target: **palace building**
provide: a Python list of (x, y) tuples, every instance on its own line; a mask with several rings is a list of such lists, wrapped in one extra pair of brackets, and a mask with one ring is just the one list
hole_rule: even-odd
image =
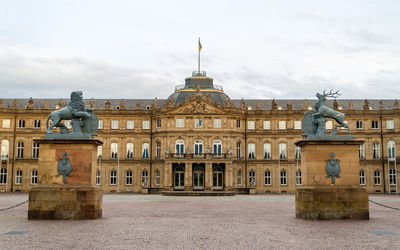
[[(206, 76), (206, 72), (194, 72), (191, 77), (186, 78), (184, 85), (176, 86), (174, 92), (166, 99), (84, 99), (85, 105), (94, 108), (99, 120), (98, 139), (105, 143), (98, 147), (98, 168), (96, 172), (96, 183), (106, 192), (124, 192), (157, 193), (163, 191), (181, 190), (230, 191), (238, 193), (248, 193), (253, 187), (256, 193), (294, 193), (296, 186), (302, 185), (301, 160), (300, 149), (294, 144), (302, 138), (301, 124), (304, 113), (312, 108), (317, 100), (301, 100), (297, 99), (285, 100), (250, 100), (244, 99), (232, 100), (225, 94), (222, 87), (214, 84), (212, 78)], [(339, 99), (326, 102), (330, 107), (346, 114), (346, 120), (355, 139), (366, 141), (359, 147), (360, 169), (360, 183), (369, 193), (398, 192), (398, 175), (396, 169), (396, 163), (399, 159), (396, 152), (396, 144), (400, 144), (400, 108), (397, 100), (349, 100)], [(28, 191), (40, 181), (41, 175), (38, 160), (40, 153), (40, 145), (32, 140), (42, 138), (46, 132), (45, 120), (52, 111), (68, 104), (70, 100), (54, 99), (28, 99), (2, 99), (0, 107), (0, 130), (1, 152), (0, 191)], [(335, 121), (330, 121), (326, 123), (328, 134), (335, 125)], [(347, 134), (347, 130), (340, 129), (339, 133)]]

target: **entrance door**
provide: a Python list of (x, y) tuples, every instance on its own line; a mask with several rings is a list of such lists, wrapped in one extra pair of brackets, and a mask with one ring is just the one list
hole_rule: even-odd
[(204, 168), (202, 165), (192, 164), (194, 165), (193, 172), (193, 188), (197, 190), (203, 190), (204, 188)]
[(219, 166), (214, 166), (213, 169), (213, 189), (223, 189), (223, 169)]
[(174, 175), (174, 189), (184, 189), (184, 180), (185, 176), (184, 167), (180, 166), (178, 166), (175, 168)]

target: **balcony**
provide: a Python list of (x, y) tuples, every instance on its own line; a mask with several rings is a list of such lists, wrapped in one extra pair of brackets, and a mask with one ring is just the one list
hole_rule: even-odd
[(232, 159), (232, 154), (223, 154), (205, 153), (200, 154), (186, 153), (167, 153), (169, 154), (165, 154), (165, 158), (170, 159), (183, 159), (181, 158), (190, 159)]

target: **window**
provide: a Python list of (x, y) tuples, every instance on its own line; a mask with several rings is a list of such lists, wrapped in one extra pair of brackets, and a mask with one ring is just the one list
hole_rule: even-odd
[(263, 129), (266, 130), (270, 130), (271, 129), (270, 122), (271, 121), (263, 121)]
[(201, 128), (203, 124), (203, 119), (199, 118), (196, 118), (195, 121), (195, 127), (197, 128)]
[(100, 159), (102, 158), (102, 146), (98, 146), (97, 149), (97, 158)]
[(248, 129), (250, 130), (254, 130), (255, 128), (255, 121), (248, 121)]
[(374, 120), (371, 122), (371, 125), (372, 129), (379, 129), (379, 125), (378, 121)]
[(214, 119), (214, 128), (221, 128), (221, 119)]
[(0, 184), (7, 184), (7, 168), (1, 168), (0, 171)]
[(103, 120), (99, 120), (98, 123), (98, 129), (103, 129)]
[(142, 146), (142, 158), (145, 159), (149, 159), (149, 143), (143, 143)]
[(157, 169), (155, 172), (155, 185), (160, 185), (160, 171)]
[(156, 143), (156, 159), (160, 159), (161, 157), (161, 143), (162, 142), (158, 141)]
[(373, 143), (373, 159), (380, 159), (380, 144), (378, 143)]
[(326, 129), (332, 129), (333, 128), (333, 124), (332, 121), (327, 121), (326, 124)]
[(203, 141), (201, 140), (195, 140), (194, 143), (194, 152), (196, 155), (204, 153), (203, 152)]
[(253, 143), (249, 143), (248, 146), (248, 159), (250, 160), (254, 160), (255, 158), (255, 144)]
[(287, 158), (287, 152), (286, 143), (280, 143), (279, 146), (279, 159), (282, 160), (286, 160)]
[(1, 157), (2, 161), (4, 159), (8, 159), (9, 155), (9, 141), (7, 140), (2, 140), (1, 149)]
[(118, 143), (111, 143), (111, 159), (116, 159), (120, 158), (118, 156)]
[(25, 128), (25, 120), (19, 120), (18, 123), (18, 128)]
[(264, 171), (264, 184), (267, 185), (271, 185), (271, 173), (270, 171), (266, 171), (265, 173)]
[(287, 172), (284, 170), (283, 169), (280, 173), (280, 185), (287, 185)]
[(34, 122), (33, 126), (35, 129), (39, 129), (40, 127), (40, 120), (34, 120)]
[(392, 168), (391, 168), (389, 170), (389, 185), (396, 185), (397, 182), (396, 177), (396, 169)]
[(134, 129), (134, 121), (132, 120), (128, 120), (127, 123), (127, 129), (132, 130)]
[(359, 158), (360, 160), (364, 160), (365, 159), (365, 155), (364, 144), (360, 144), (359, 147)]
[(389, 129), (394, 129), (394, 120), (387, 120), (386, 123), (386, 128)]
[(237, 158), (240, 159), (241, 157), (241, 142), (237, 142), (236, 147)]
[(23, 159), (24, 157), (24, 143), (22, 142), (18, 142), (17, 147), (17, 159)]
[(38, 159), (39, 157), (39, 143), (33, 143), (33, 147), (32, 156), (33, 159)]
[(281, 131), (282, 130), (286, 129), (286, 121), (279, 121), (278, 123), (278, 127)]
[(360, 185), (366, 185), (366, 179), (365, 172), (366, 171), (362, 170), (360, 172)]
[(96, 172), (96, 185), (101, 185), (101, 172), (102, 171), (98, 170)]
[(301, 185), (302, 183), (301, 175), (301, 171), (299, 168), (296, 172), (296, 185)]
[(142, 121), (142, 129), (150, 129), (150, 121), (146, 120), (144, 121)]
[(301, 148), (299, 146), (295, 146), (295, 160), (300, 160), (301, 158)]
[(127, 170), (129, 171), (126, 171), (126, 185), (132, 185), (133, 179), (132, 171), (131, 170)]
[(391, 160), (395, 160), (396, 158), (395, 142), (393, 141), (389, 141), (387, 145), (388, 155), (388, 159)]
[(5, 128), (10, 128), (10, 119), (3, 119), (2, 127)]
[(238, 119), (236, 121), (236, 128), (241, 128), (241, 121), (242, 120)]
[(375, 172), (374, 170), (374, 184), (377, 185), (381, 185), (381, 176), (380, 171), (376, 170)]
[(255, 172), (254, 170), (250, 170), (249, 173), (249, 183), (251, 187), (253, 182), (254, 186), (255, 184)]
[(111, 170), (110, 175), (110, 185), (116, 185), (117, 183), (117, 174), (116, 170)]
[(264, 143), (264, 160), (270, 160), (271, 158), (271, 144), (269, 143)]
[(111, 129), (118, 129), (119, 127), (119, 121), (117, 120), (112, 120), (111, 123)]
[(220, 140), (214, 140), (213, 143), (213, 154), (220, 155), (221, 155), (222, 151), (222, 141)]
[(294, 121), (294, 129), (299, 130), (301, 129), (301, 121)]
[(183, 128), (184, 126), (184, 119), (180, 118), (181, 119), (176, 119), (176, 127), (179, 128)]
[(148, 172), (147, 170), (143, 170), (141, 173), (141, 183), (143, 187), (147, 187), (148, 185)]
[(175, 153), (178, 154), (184, 154), (184, 141), (182, 140), (177, 140), (175, 144)]
[(17, 169), (16, 174), (15, 184), (19, 185), (22, 184), (22, 170), (18, 170)]
[(31, 184), (37, 184), (38, 182), (38, 170), (32, 170), (31, 175)]
[(242, 172), (240, 169), (237, 173), (237, 185), (240, 185), (238, 186), (242, 185)]
[(159, 128), (161, 128), (162, 122), (161, 124), (161, 119), (157, 119), (156, 123), (156, 127)]
[(133, 159), (134, 144), (132, 143), (127, 143), (126, 146), (126, 159)]
[(356, 128), (359, 129), (363, 129), (363, 122), (361, 121), (356, 121)]

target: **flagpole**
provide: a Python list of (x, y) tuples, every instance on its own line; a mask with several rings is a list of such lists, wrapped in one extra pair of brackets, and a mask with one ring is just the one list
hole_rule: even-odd
[[(198, 72), (200, 75), (200, 48), (199, 46), (198, 53)], [(200, 47), (200, 38), (198, 39), (199, 45)]]

